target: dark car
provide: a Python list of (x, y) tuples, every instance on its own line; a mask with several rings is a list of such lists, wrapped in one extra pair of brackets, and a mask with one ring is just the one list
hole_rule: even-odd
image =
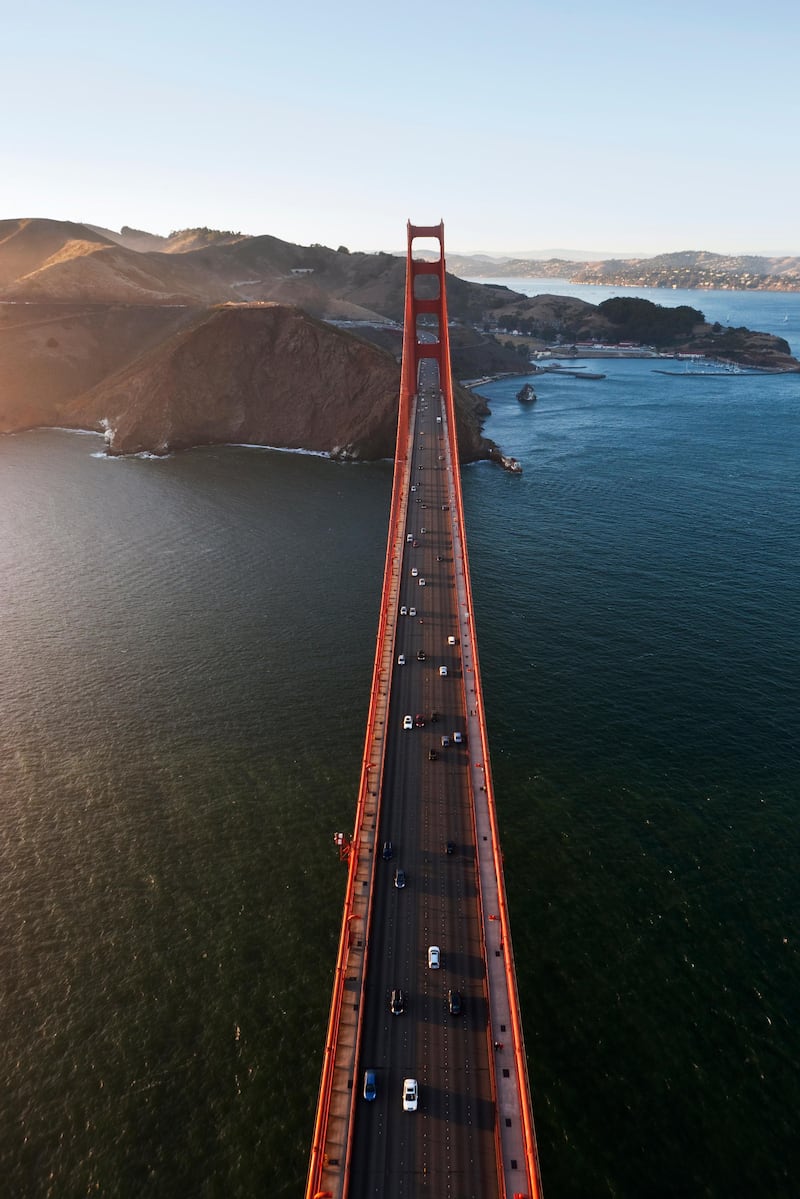
[(384, 860), (388, 860), (392, 858), (394, 852), (392, 840), (388, 840), (383, 843), (382, 856)]
[(435, 749), (431, 748), (428, 752), (428, 760), (433, 761), (437, 760), (438, 755)]
[(439, 720), (438, 711), (432, 711), (430, 715), (430, 722), (435, 723)]
[(397, 989), (392, 990), (390, 1000), (390, 1010), (392, 1015), (402, 1014), (404, 1007), (404, 997), (402, 989)]
[(456, 1016), (460, 1015), (462, 1010), (462, 1000), (459, 992), (454, 990), (448, 990), (448, 1008), (451, 1015)]
[(426, 661), (426, 654), (424, 650), (418, 649), (416, 656), (418, 661)]
[(395, 870), (394, 881), (394, 886), (398, 889), (403, 889), (406, 884), (406, 880), (405, 871), (399, 867)]
[(446, 854), (451, 855), (455, 852), (456, 846), (454, 841), (448, 840), (446, 844)]
[(376, 1075), (374, 1070), (366, 1070), (364, 1077), (364, 1084), (363, 1091), (364, 1099), (368, 1101), (374, 1101), (376, 1097)]
[(425, 726), (425, 717), (421, 714), (417, 714), (415, 718), (415, 727), (421, 728)]

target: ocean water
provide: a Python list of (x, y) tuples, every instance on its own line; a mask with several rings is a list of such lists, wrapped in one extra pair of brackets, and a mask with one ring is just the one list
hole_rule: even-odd
[[(0, 1165), (6, 1193), (17, 1197), (302, 1195), (345, 877), (331, 835), (352, 825), (380, 590), (391, 475), (388, 463), (360, 466), (235, 447), (193, 451), (165, 460), (104, 460), (98, 438), (48, 431), (0, 439), (0, 951), (2, 955)], [(488, 434), (524, 464), (521, 478), (482, 464), (465, 469), (464, 489), (480, 648), (545, 1192), (549, 1199), (597, 1196), (793, 1196), (798, 1188), (799, 1000), (800, 503), (797, 489), (800, 377), (684, 380), (655, 375), (647, 361), (613, 361), (600, 382), (536, 377), (537, 405), (524, 409), (515, 398), (521, 379), (491, 384)], [(717, 293), (751, 327), (792, 325), (800, 297)]]

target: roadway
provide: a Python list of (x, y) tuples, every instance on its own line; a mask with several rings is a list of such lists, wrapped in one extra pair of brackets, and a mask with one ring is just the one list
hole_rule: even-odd
[[(428, 381), (417, 400), (407, 510), (407, 539), (404, 543), (379, 825), (376, 838), (371, 925), (364, 995), (360, 1058), (353, 1085), (357, 1088), (349, 1193), (351, 1199), (429, 1196), (439, 1199), (492, 1199), (499, 1194), (493, 1089), (489, 1057), (487, 992), (479, 907), (467, 744), (453, 744), (453, 732), (466, 732), (448, 473), (449, 459), (440, 391)], [(404, 1112), (401, 1089), (406, 1076), (419, 1081), (418, 1111)], [(370, 1103), (361, 1096), (365, 1069), (376, 1070), (377, 1098)], [(390, 993), (398, 987), (404, 992), (404, 1012), (390, 1013)], [(448, 991), (458, 991), (464, 1004), (460, 1016), (449, 1013)], [(441, 968), (428, 968), (428, 946), (440, 946)], [(380, 850), (386, 840), (393, 842), (393, 858), (384, 861)], [(394, 887), (396, 868), (405, 871), (405, 888)], [(416, 721), (411, 731), (402, 727), (406, 714)]]

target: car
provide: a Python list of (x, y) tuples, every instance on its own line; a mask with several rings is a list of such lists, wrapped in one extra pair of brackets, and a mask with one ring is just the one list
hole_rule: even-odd
[(427, 529), (424, 527), (422, 527), (420, 531), (423, 535), (427, 533)]
[(439, 675), (443, 677), (447, 676), (448, 672), (448, 667), (442, 664), (439, 668)]
[(366, 1070), (364, 1076), (364, 1082), (363, 1091), (364, 1099), (368, 1101), (373, 1101), (376, 1097), (376, 1075), (374, 1070)]
[(447, 639), (448, 646), (454, 646), (456, 643), (456, 637), (453, 635), (449, 635)]
[(409, 730), (413, 728), (413, 721), (411, 716), (412, 715), (408, 714), (403, 717), (403, 730), (405, 731)]
[(411, 492), (416, 492), (417, 488), (417, 485), (415, 484), (411, 486)]
[(437, 416), (436, 419), (437, 423), (441, 423), (442, 422), (442, 418), (441, 416)]
[(390, 1011), (392, 1015), (402, 1014), (404, 1007), (404, 995), (402, 989), (399, 988), (392, 990), (390, 1000)]
[(426, 654), (424, 650), (420, 649), (416, 653), (417, 660), (422, 662), (426, 660)]
[(394, 885), (396, 889), (403, 889), (406, 884), (406, 880), (405, 871), (399, 867), (395, 870), (394, 881)]
[(425, 717), (421, 714), (417, 714), (415, 717), (414, 723), (417, 728), (425, 727)]
[(437, 555), (436, 560), (437, 562), (441, 562), (444, 560), (443, 559), (442, 555)]
[(449, 511), (449, 505), (444, 503), (441, 507), (442, 512), (443, 511)]
[(416, 539), (412, 541), (412, 548), (418, 548), (418, 542)]
[(440, 950), (438, 946), (433, 945), (428, 948), (428, 965), (430, 969), (440, 969)]
[(423, 588), (426, 584), (426, 582), (425, 578), (421, 577), (418, 580), (418, 585)]
[(401, 606), (399, 611), (401, 616), (405, 616), (408, 615), (408, 610), (407, 606), (403, 605), (404, 606)]
[(450, 739), (448, 735), (443, 735), (441, 738), (441, 744), (443, 748), (449, 747), (450, 743)]
[(392, 840), (387, 840), (383, 843), (382, 852), (382, 856), (384, 860), (390, 860), (393, 856), (394, 851)]
[(449, 839), (446, 843), (446, 854), (451, 855), (455, 853), (456, 847), (455, 842)]
[(435, 749), (431, 748), (428, 752), (428, 760), (433, 761), (437, 760), (438, 755)]
[(453, 736), (453, 743), (458, 745), (463, 743), (463, 734), (459, 731), (454, 731)]
[[(425, 509), (427, 508), (427, 504), (423, 502), (421, 505), (422, 508)], [(421, 466), (420, 469), (422, 469)]]
[(448, 990), (448, 1009), (450, 1014), (454, 1016), (460, 1015), (462, 1010), (462, 1000), (459, 992), (455, 990)]
[(408, 610), (408, 615), (411, 617), (417, 617), (417, 611), (416, 607), (412, 606)]
[(397, 660), (397, 664), (402, 666), (406, 664), (406, 658), (404, 653), (400, 653)]
[(419, 571), (417, 567), (413, 567), (411, 571), (411, 576), (416, 578), (419, 574)]
[(413, 1112), (417, 1110), (418, 1102), (418, 1083), (416, 1079), (406, 1078), (403, 1083), (403, 1110), (409, 1112)]
[(413, 542), (414, 538), (412, 533), (408, 533), (406, 539), (407, 542)]

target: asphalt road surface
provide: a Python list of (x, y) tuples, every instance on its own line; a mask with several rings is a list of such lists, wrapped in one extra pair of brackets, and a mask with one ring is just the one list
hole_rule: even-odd
[[(395, 657), (405, 654), (405, 665), (395, 665), (391, 694), (368, 965), (349, 1194), (351, 1199), (430, 1196), (434, 1199), (491, 1199), (499, 1195), (487, 1034), (488, 1011), (477, 899), (477, 881), (467, 771), (469, 746), (453, 744), (453, 733), (465, 730), (451, 529), (444, 451), (441, 397), (433, 388), (419, 400), (407, 526), (413, 540), (405, 542), (399, 605), (417, 608), (417, 616), (398, 615)], [(419, 1100), (416, 1112), (403, 1111), (403, 1080), (409, 1077), (419, 1080)], [(373, 1102), (363, 1099), (364, 1071), (375, 1070), (377, 1095)], [(463, 1002), (460, 1015), (452, 1015), (448, 1003), (448, 992), (457, 990)], [(390, 1013), (391, 991), (403, 990), (404, 1011)], [(440, 947), (440, 969), (428, 968), (428, 947)], [(381, 848), (387, 840), (393, 844), (392, 859), (382, 860)], [(394, 886), (396, 868), (405, 871), (405, 887)], [(411, 731), (402, 727), (406, 714), (415, 722)]]

